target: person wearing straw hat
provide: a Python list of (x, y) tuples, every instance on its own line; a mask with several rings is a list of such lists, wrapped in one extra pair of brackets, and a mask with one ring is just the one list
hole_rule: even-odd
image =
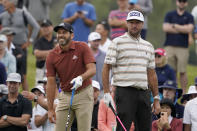
[(32, 103), (27, 99), (22, 96), (19, 92), (19, 90), (21, 82), (21, 78), (20, 74), (16, 73), (10, 73), (7, 78), (8, 95), (7, 95), (0, 99), (0, 130), (5, 131), (27, 131), (27, 126), (29, 122), (30, 118), (32, 114)]
[(162, 86), (159, 86), (159, 91), (162, 95), (163, 93), (163, 98), (166, 98), (171, 99), (174, 103), (176, 111), (176, 116), (174, 117), (179, 118), (183, 118), (184, 107), (181, 105), (177, 103), (177, 101), (182, 95), (182, 89), (178, 88), (177, 89), (177, 84), (176, 82), (171, 80), (167, 80)]
[[(196, 113), (197, 105), (197, 97), (194, 98), (186, 103), (185, 108), (183, 121), (184, 127), (184, 131), (196, 131), (197, 127), (197, 111)], [(195, 89), (193, 86), (191, 90), (192, 94), (195, 94), (196, 97), (197, 91), (197, 81), (196, 81), (195, 82), (195, 86), (196, 84)], [(197, 80), (197, 77), (196, 79), (194, 80)]]

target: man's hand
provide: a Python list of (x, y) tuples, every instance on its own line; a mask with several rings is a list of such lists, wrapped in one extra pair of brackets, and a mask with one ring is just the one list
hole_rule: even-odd
[(56, 121), (56, 114), (54, 110), (48, 110), (48, 118), (51, 123), (55, 123)]
[(77, 77), (71, 80), (73, 81), (69, 82), (74, 85), (73, 86), (71, 89), (73, 90), (73, 89), (77, 90), (78, 88), (82, 86), (83, 80), (81, 76), (79, 76)]
[(22, 93), (21, 94), (26, 98), (32, 101), (33, 99), (34, 101), (35, 95), (35, 94), (31, 92), (27, 91), (22, 91)]
[(114, 104), (112, 96), (111, 97), (110, 93), (105, 93), (104, 96), (104, 102), (109, 108), (109, 103), (111, 103), (113, 108), (114, 108), (114, 111), (116, 109)]
[(31, 44), (29, 41), (25, 43), (20, 47), (23, 49), (24, 49), (28, 48)]
[(155, 99), (153, 104), (154, 112), (155, 114), (159, 114), (161, 110), (160, 103), (158, 99)]

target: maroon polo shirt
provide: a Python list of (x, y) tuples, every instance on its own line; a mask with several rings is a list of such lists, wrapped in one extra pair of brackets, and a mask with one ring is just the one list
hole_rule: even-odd
[[(49, 54), (47, 57), (46, 62), (47, 73), (47, 77), (55, 77), (57, 72), (57, 74), (60, 79), (60, 86), (63, 91), (65, 91), (70, 92), (71, 90), (72, 84), (70, 84), (71, 80), (76, 77), (83, 74), (85, 71), (86, 73), (86, 65), (90, 63), (95, 63), (95, 60), (93, 55), (90, 49), (86, 43), (77, 41), (72, 41), (72, 42), (68, 51), (61, 51), (63, 50), (59, 47), (61, 46), (56, 46)], [(80, 88), (76, 89), (79, 90), (86, 87), (91, 84), (91, 79), (87, 79), (83, 81), (83, 84)]]

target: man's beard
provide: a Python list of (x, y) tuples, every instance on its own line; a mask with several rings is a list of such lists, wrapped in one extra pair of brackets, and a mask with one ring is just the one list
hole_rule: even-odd
[(180, 12), (181, 11), (183, 11), (187, 8), (185, 7), (181, 8), (179, 7)]
[(61, 46), (65, 46), (66, 45), (70, 42), (71, 38), (70, 36), (68, 39), (62, 39), (62, 38), (58, 40), (58, 42)]

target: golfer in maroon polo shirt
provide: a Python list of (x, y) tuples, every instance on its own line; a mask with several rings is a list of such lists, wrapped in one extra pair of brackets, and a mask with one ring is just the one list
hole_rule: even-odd
[[(93, 55), (91, 51), (86, 43), (72, 40), (74, 36), (73, 29), (71, 25), (67, 23), (62, 23), (54, 28), (54, 31), (57, 32), (57, 39), (58, 45), (51, 51), (47, 57), (46, 63), (47, 71), (47, 90), (48, 112), (48, 116), (50, 121), (56, 123), (55, 131), (65, 131), (69, 106), (71, 97), (71, 90), (74, 89), (76, 90), (75, 93), (70, 114), (71, 114), (70, 119), (69, 126), (67, 130), (70, 130), (71, 125), (74, 118), (76, 115), (78, 130), (81, 131), (90, 131), (91, 125), (93, 106), (93, 89), (91, 85), (91, 78), (96, 72), (95, 60)], [(60, 87), (62, 91), (59, 95), (59, 103), (55, 111), (53, 107), (55, 92), (56, 84), (56, 73), (60, 79)]]

